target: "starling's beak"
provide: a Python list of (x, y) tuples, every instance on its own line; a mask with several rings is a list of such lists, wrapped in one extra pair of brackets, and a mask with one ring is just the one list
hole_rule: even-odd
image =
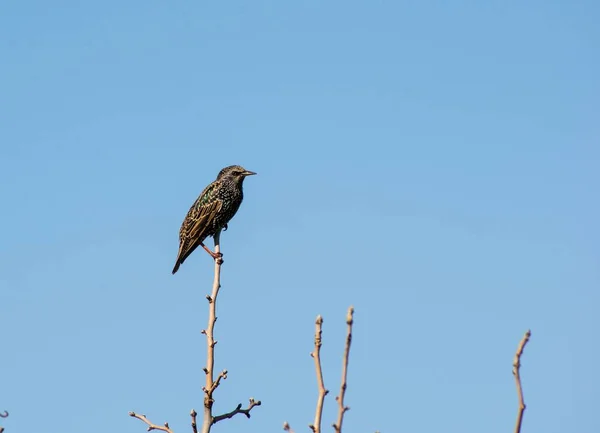
[(256, 175), (257, 173), (247, 170), (242, 173), (245, 176)]

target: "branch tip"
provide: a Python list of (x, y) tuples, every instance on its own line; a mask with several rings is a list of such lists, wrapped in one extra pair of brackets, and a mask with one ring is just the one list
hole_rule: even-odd
[(192, 431), (193, 433), (197, 433), (197, 421), (196, 416), (197, 418), (197, 413), (193, 408), (190, 413), (191, 419), (191, 423)]
[(349, 355), (352, 339), (352, 332), (354, 308), (351, 305), (348, 310), (346, 318), (347, 328), (347, 333), (342, 368), (342, 376), (339, 395), (335, 398), (338, 404), (338, 415), (337, 422), (333, 424), (333, 427), (337, 433), (341, 433), (342, 431), (344, 413), (350, 409), (344, 405), (344, 399), (347, 386), (347, 375), (349, 359)]
[(521, 359), (524, 349), (528, 342), (531, 336), (531, 331), (527, 329), (527, 331), (521, 340), (517, 348), (513, 361), (513, 367), (512, 372), (514, 376), (517, 390), (519, 405), (516, 424), (515, 429), (515, 433), (520, 433), (522, 422), (524, 412), (526, 408), (523, 393), (520, 375)]
[(169, 433), (173, 433), (173, 432), (170, 428), (168, 422), (165, 422), (163, 426), (156, 425), (149, 421), (146, 416), (142, 414), (138, 414), (132, 411), (130, 413), (129, 411), (129, 416), (134, 417), (142, 421), (143, 422), (148, 426), (147, 431), (158, 430), (165, 431), (163, 432)]
[(354, 306), (350, 306), (348, 310), (346, 321), (346, 322), (348, 325), (352, 325), (353, 323)]
[(225, 419), (228, 419), (240, 413), (245, 415), (247, 418), (251, 418), (250, 411), (255, 407), (261, 405), (261, 401), (250, 398), (249, 401), (249, 405), (246, 409), (242, 409), (242, 403), (238, 404), (234, 410), (230, 412), (217, 416), (213, 417), (212, 424), (215, 424)]
[(325, 396), (329, 393), (325, 387), (321, 363), (320, 354), (322, 343), (322, 331), (323, 317), (319, 314), (316, 318), (315, 323), (314, 349), (310, 356), (314, 359), (318, 390), (319, 392), (315, 412), (315, 418), (313, 424), (309, 425), (313, 433), (321, 433), (321, 422)]

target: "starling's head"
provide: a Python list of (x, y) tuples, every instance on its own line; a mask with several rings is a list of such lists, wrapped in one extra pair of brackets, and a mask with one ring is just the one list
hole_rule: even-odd
[(241, 184), (246, 176), (255, 175), (256, 173), (245, 169), (241, 166), (237, 165), (234, 165), (223, 168), (218, 175), (217, 180), (227, 178), (231, 179), (237, 183)]

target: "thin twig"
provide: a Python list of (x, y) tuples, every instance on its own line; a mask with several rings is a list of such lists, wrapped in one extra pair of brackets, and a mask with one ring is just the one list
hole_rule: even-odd
[(314, 424), (308, 425), (314, 433), (321, 433), (321, 422), (324, 400), (329, 391), (325, 388), (320, 357), (320, 351), (322, 343), (322, 327), (323, 319), (321, 315), (318, 315), (315, 322), (315, 345), (314, 350), (311, 354), (315, 362), (316, 373), (319, 392), (316, 409)]
[(173, 430), (171, 430), (167, 422), (166, 424), (165, 422), (164, 426), (159, 426), (154, 424), (147, 419), (145, 415), (134, 413), (136, 412), (129, 412), (129, 415), (142, 421), (148, 425), (148, 431), (156, 430), (160, 430), (169, 433), (173, 433)]
[[(220, 375), (215, 386), (214, 373), (214, 347), (216, 344), (214, 337), (214, 328), (216, 320), (216, 304), (220, 286), (220, 274), (223, 261), (220, 258), (215, 260), (215, 266), (213, 286), (211, 295), (207, 297), (209, 304), (209, 313), (207, 329), (202, 332), (206, 335), (207, 347), (207, 362), (204, 370), (206, 374), (206, 383), (204, 389), (205, 394), (204, 399), (204, 413), (202, 429), (202, 433), (209, 433), (213, 422), (212, 407), (214, 402), (213, 393), (220, 380)], [(220, 230), (214, 236), (214, 253), (220, 254)]]
[(246, 409), (242, 409), (242, 405), (241, 403), (232, 411), (218, 416), (214, 416), (212, 423), (215, 424), (220, 421), (231, 418), (238, 414), (244, 414), (248, 418), (250, 418), (250, 411), (256, 406), (260, 406), (262, 401), (251, 398), (249, 400), (249, 405)]
[(288, 422), (284, 422), (283, 426), (283, 430), (289, 433), (294, 433), (294, 431), (291, 427)]
[(352, 331), (354, 308), (351, 306), (348, 310), (346, 321), (347, 325), (347, 334), (342, 370), (342, 377), (340, 390), (340, 394), (335, 398), (338, 403), (338, 415), (337, 422), (333, 426), (336, 433), (342, 433), (342, 428), (344, 413), (349, 410), (350, 407), (344, 406), (344, 398), (347, 385), (347, 375), (349, 356), (350, 349), (352, 338)]
[(528, 330), (523, 337), (518, 346), (513, 362), (513, 367), (512, 371), (515, 378), (516, 385), (519, 403), (519, 407), (518, 412), (515, 430), (515, 433), (520, 433), (522, 422), (523, 417), (526, 406), (524, 400), (522, 387), (520, 375), (520, 368), (521, 364), (520, 361), (525, 347), (529, 340), (531, 336), (531, 332), (532, 331)]
[(191, 419), (191, 424), (193, 433), (197, 433), (197, 424), (196, 419), (197, 417), (197, 413), (193, 408), (190, 413)]

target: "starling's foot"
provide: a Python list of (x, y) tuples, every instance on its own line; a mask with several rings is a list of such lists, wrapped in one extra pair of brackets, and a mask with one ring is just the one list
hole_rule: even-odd
[(219, 252), (217, 253), (213, 253), (211, 254), (213, 257), (216, 263), (219, 265), (223, 264), (224, 260), (222, 259), (223, 255), (223, 254)]
[(202, 244), (201, 244), (203, 248), (212, 258), (216, 260), (222, 258), (223, 254), (219, 252), (216, 253), (210, 250), (206, 245)]
[(228, 226), (226, 223), (223, 228), (223, 231), (227, 231), (228, 227)]

